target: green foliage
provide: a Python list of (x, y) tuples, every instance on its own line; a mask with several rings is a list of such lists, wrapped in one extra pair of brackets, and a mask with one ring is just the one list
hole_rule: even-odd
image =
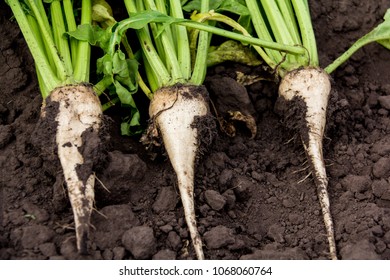
[(100, 27), (96, 25), (93, 26), (89, 24), (85, 24), (83, 25), (79, 25), (76, 30), (68, 32), (66, 33), (71, 37), (81, 41), (86, 41), (90, 43), (90, 44), (94, 46), (98, 46), (103, 49), (103, 50), (107, 48), (107, 44), (110, 38), (111, 34), (107, 32)]
[(384, 21), (376, 27), (371, 31), (359, 39), (345, 52), (340, 56), (332, 63), (325, 68), (325, 71), (329, 73), (333, 72), (334, 70), (342, 64), (358, 50), (364, 46), (368, 44), (373, 42), (377, 42), (386, 48), (390, 50), (390, 7), (384, 15)]
[(381, 39), (377, 41), (379, 43), (385, 47), (386, 48), (390, 50), (390, 9), (388, 9), (384, 17), (384, 23), (379, 26), (383, 26), (378, 28), (382, 29), (381, 30), (379, 33), (385, 34), (386, 39)]
[[(227, 12), (235, 14), (242, 16), (249, 15), (249, 11), (245, 5), (245, 1), (235, 0), (212, 0), (214, 1), (210, 1), (210, 5), (209, 9), (218, 12)], [(201, 0), (193, 0), (183, 6), (183, 10), (187, 12), (198, 11), (202, 10), (201, 9)]]
[(228, 40), (223, 43), (219, 46), (215, 47), (215, 46), (209, 48), (207, 59), (207, 67), (213, 66), (226, 61), (231, 61), (240, 63), (245, 64), (251, 66), (259, 66), (262, 62), (255, 55), (253, 51), (249, 48), (236, 41)]
[(91, 45), (100, 47), (103, 51), (104, 55), (97, 60), (97, 74), (102, 75), (102, 80), (109, 81), (108, 84), (114, 85), (110, 89), (110, 93), (113, 97), (117, 96), (122, 106), (129, 107), (130, 109), (130, 116), (124, 120), (124, 122), (121, 127), (122, 131), (125, 135), (132, 135), (140, 132), (140, 115), (134, 100), (133, 95), (137, 92), (138, 88), (136, 77), (138, 72), (138, 62), (133, 58), (128, 58), (124, 52), (119, 48), (109, 49), (112, 32), (112, 28), (115, 27), (115, 24), (110, 27), (103, 29), (96, 25), (80, 25), (77, 30), (68, 33), (68, 35), (80, 41), (88, 41)]
[(131, 136), (139, 134), (143, 132), (143, 129), (141, 128), (140, 119), (140, 114), (138, 110), (132, 109), (130, 116), (125, 118), (122, 122), (121, 125), (121, 134), (124, 135)]

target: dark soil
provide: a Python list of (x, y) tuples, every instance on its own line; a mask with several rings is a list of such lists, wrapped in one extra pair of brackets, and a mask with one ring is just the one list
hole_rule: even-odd
[[(328, 246), (321, 211), (311, 176), (303, 180), (308, 173), (305, 155), (298, 138), (283, 126), (280, 117), (274, 112), (277, 90), (272, 81), (260, 81), (246, 87), (251, 104), (245, 104), (246, 111), (253, 113), (257, 124), (257, 134), (254, 140), (245, 125), (237, 125), (236, 137), (231, 138), (219, 132), (212, 146), (199, 165), (196, 175), (195, 201), (199, 230), (204, 242), (205, 258), (210, 259), (327, 259)], [(338, 251), (340, 259), (390, 259), (390, 52), (379, 45), (372, 44), (359, 51), (332, 75), (333, 83), (332, 99), (336, 105), (329, 123), (324, 144), (324, 154), (328, 168), (330, 197)], [(0, 259), (77, 259), (73, 218), (60, 171), (53, 168), (51, 160), (40, 152), (33, 139), (40, 112), (41, 100), (34, 70), (34, 64), (16, 23), (10, 21), (10, 9), (1, 1), (0, 6), (0, 198)], [(109, 127), (111, 137), (107, 152), (107, 167), (96, 174), (101, 183), (96, 185), (96, 210), (92, 218), (91, 259), (191, 259), (195, 257), (186, 226), (173, 172), (169, 162), (162, 155), (152, 161), (137, 137), (121, 137), (119, 130), (119, 116), (115, 108), (107, 114), (114, 120)], [(310, 1), (322, 66), (326, 66), (361, 36), (378, 24), (390, 4), (389, 0), (367, 1)], [(262, 69), (235, 64), (224, 64), (209, 70), (208, 84), (216, 77), (236, 78), (236, 71), (251, 75), (259, 74)], [(219, 92), (215, 87), (210, 92), (213, 97)]]

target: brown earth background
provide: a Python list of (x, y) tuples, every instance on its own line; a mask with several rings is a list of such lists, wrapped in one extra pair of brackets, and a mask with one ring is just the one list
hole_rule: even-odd
[[(228, 81), (236, 79), (236, 70), (248, 75), (258, 75), (262, 67), (249, 67), (232, 63), (227, 63), (210, 69), (206, 84), (215, 101), (222, 94), (232, 95), (234, 90), (248, 95), (250, 102), (244, 105), (253, 113), (257, 123), (258, 134), (253, 140), (244, 126), (239, 126), (236, 137), (231, 138), (219, 132), (212, 146), (202, 159), (196, 173), (195, 201), (199, 230), (204, 242), (205, 258), (210, 259), (327, 259), (328, 248), (322, 216), (313, 181), (308, 175), (304, 151), (296, 137), (286, 130), (274, 111), (277, 89), (273, 82), (261, 81), (245, 87)], [(390, 259), (390, 51), (377, 44), (371, 44), (359, 51), (346, 63), (332, 74), (333, 81), (332, 101), (335, 106), (329, 119), (324, 146), (324, 154), (328, 170), (330, 198), (339, 259)], [(39, 93), (32, 59), (16, 23), (12, 21), (10, 8), (1, 0), (0, 10), (0, 259), (77, 259), (73, 218), (60, 171), (52, 168), (54, 164), (37, 146), (33, 138), (42, 100)], [(96, 174), (101, 182), (96, 184), (96, 210), (92, 216), (91, 259), (195, 259), (185, 222), (173, 171), (168, 160), (163, 155), (152, 161), (137, 137), (120, 136), (119, 126), (122, 109), (114, 107), (106, 113), (112, 120), (108, 126), (111, 138), (106, 150), (107, 160), (105, 167)], [(351, 0), (310, 1), (313, 23), (317, 39), (321, 66), (325, 67), (360, 37), (377, 25), (390, 5), (390, 0), (361, 1)]]

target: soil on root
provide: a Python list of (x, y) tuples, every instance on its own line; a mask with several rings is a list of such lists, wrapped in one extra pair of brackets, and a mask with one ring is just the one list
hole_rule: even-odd
[[(277, 88), (273, 82), (260, 81), (246, 87), (254, 110), (258, 134), (251, 140), (246, 130), (238, 127), (236, 137), (231, 138), (219, 133), (212, 146), (199, 165), (195, 185), (195, 201), (199, 230), (205, 245), (204, 250), (206, 259), (327, 259), (328, 246), (319, 203), (311, 177), (305, 178), (307, 174), (305, 155), (299, 139), (293, 137), (274, 112)], [(324, 141), (324, 154), (328, 170), (330, 199), (339, 257), (343, 259), (390, 259), (390, 118), (390, 85), (387, 73), (389, 69), (390, 52), (373, 43), (358, 52), (333, 75), (333, 95), (337, 104)], [(0, 85), (2, 89), (0, 100), (0, 259), (77, 259), (72, 211), (66, 198), (61, 176), (51, 170), (51, 162), (44, 159), (33, 143), (32, 135), (38, 121), (41, 104), (32, 60), (16, 24), (9, 21), (10, 9), (0, 2)], [(138, 139), (119, 136), (119, 122), (110, 124), (111, 145), (106, 168), (96, 174), (102, 183), (96, 186), (96, 211), (91, 219), (93, 225), (91, 259), (190, 259), (195, 257), (190, 241), (175, 181), (176, 177), (168, 161), (162, 157), (151, 161)], [(380, 21), (388, 5), (388, 1), (310, 1), (314, 26), (319, 48), (320, 62), (325, 66)], [(246, 74), (258, 73), (260, 69), (225, 63), (212, 69), (208, 73), (210, 79), (217, 75), (236, 79), (236, 69)], [(113, 109), (110, 113), (114, 120), (119, 119)]]
[[(215, 118), (211, 115), (209, 107), (209, 94), (205, 86), (199, 86), (187, 84), (176, 84), (172, 86), (161, 88), (155, 92), (154, 97), (149, 108), (149, 117), (148, 126), (142, 136), (140, 141), (144, 144), (149, 153), (151, 158), (155, 158), (158, 154), (162, 154), (166, 155), (166, 151), (163, 142), (163, 136), (160, 130), (158, 118), (162, 113), (167, 112), (175, 107), (179, 103), (187, 102), (193, 100), (200, 103), (200, 104), (205, 103), (207, 107), (207, 113), (203, 115), (196, 115), (189, 127), (197, 129), (197, 144), (195, 165), (197, 165), (202, 156), (208, 149), (212, 143), (216, 133), (216, 129)], [(190, 107), (188, 104), (186, 108)]]

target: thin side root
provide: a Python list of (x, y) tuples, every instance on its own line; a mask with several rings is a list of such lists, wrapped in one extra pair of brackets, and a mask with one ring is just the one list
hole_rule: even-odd
[(95, 178), (103, 188), (105, 190), (109, 193), (111, 193), (111, 192), (105, 185), (96, 175), (97, 174), (93, 174), (95, 175)]
[(300, 184), (307, 180), (311, 175), (312, 173), (311, 172), (309, 173), (302, 179), (297, 182), (297, 184)]

